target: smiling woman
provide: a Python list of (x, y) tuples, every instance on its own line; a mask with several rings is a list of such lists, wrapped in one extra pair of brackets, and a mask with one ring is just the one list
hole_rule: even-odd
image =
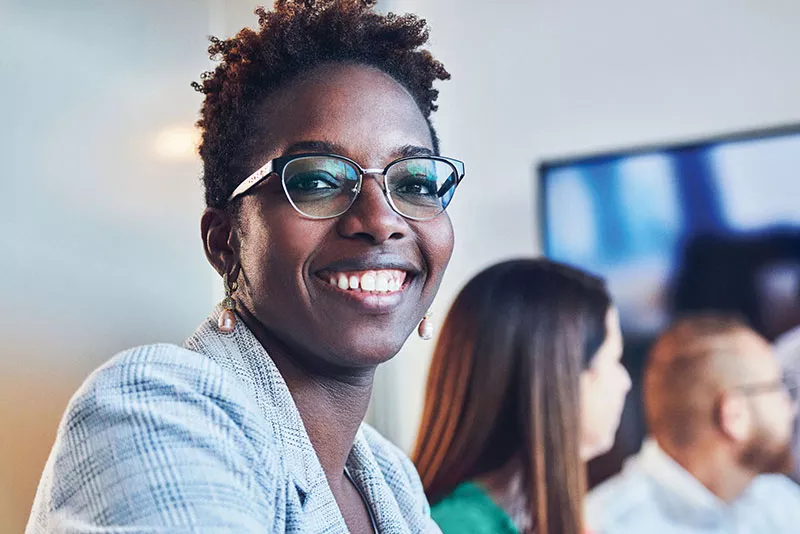
[(406, 457), (363, 422), (377, 365), (393, 357), (427, 313), (453, 251), (453, 230), (445, 210), (464, 174), (463, 162), (441, 156), (430, 118), (437, 95), (432, 82), (450, 77), (440, 63), (419, 47), (427, 41), (426, 23), (413, 16), (383, 16), (373, 11), (374, 0), (278, 0), (273, 11), (258, 9), (259, 31), (245, 29), (229, 40), (212, 39), (211, 53), (221, 64), (194, 87), (205, 95), (200, 122), (207, 206), (200, 225), (206, 257), (223, 279), (226, 297), (184, 345), (148, 345), (121, 353), (93, 374), (71, 401), (43, 475), (27, 531), (93, 532), (121, 528), (204, 531), (221, 527), (237, 532), (436, 532), (418, 475)]

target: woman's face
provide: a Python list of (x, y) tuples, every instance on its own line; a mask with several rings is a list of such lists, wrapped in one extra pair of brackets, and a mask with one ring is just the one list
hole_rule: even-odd
[[(452, 253), (454, 234), (446, 212), (431, 221), (411, 221), (394, 212), (385, 198), (378, 175), (365, 175), (361, 191), (351, 209), (334, 219), (314, 220), (301, 216), (288, 202), (279, 179), (272, 177), (243, 198), (238, 226), (240, 276), (237, 297), (253, 316), (298, 357), (337, 368), (371, 367), (394, 356), (430, 307)], [(263, 147), (253, 164), (253, 170), (275, 157), (293, 153), (332, 153), (351, 158), (363, 168), (383, 168), (398, 157), (432, 153), (432, 138), (426, 121), (410, 94), (388, 75), (367, 66), (331, 64), (319, 67), (293, 81), (269, 96), (262, 110), (264, 133), (259, 141)], [(361, 291), (363, 278), (389, 279), (390, 292)]]
[(594, 357), (589, 368), (582, 372), (580, 389), (581, 401), (581, 455), (584, 462), (606, 452), (612, 447), (624, 405), (625, 398), (632, 384), (626, 369), (621, 365), (622, 347), (622, 338), (617, 310), (612, 307), (606, 314), (606, 338)]

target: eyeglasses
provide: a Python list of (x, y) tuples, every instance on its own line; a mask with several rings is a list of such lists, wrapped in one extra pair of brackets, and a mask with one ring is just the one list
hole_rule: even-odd
[(747, 395), (754, 395), (774, 392), (783, 390), (787, 392), (793, 402), (797, 402), (800, 388), (797, 375), (792, 373), (785, 373), (781, 379), (770, 382), (757, 384), (741, 385), (734, 388)]
[(405, 218), (417, 221), (432, 220), (444, 211), (451, 201), (456, 188), (464, 176), (464, 163), (454, 159), (437, 156), (418, 156), (404, 157), (391, 162), (383, 169), (363, 169), (354, 161), (342, 156), (331, 154), (294, 154), (273, 159), (252, 174), (235, 189), (228, 200), (232, 201), (263, 181), (274, 175), (279, 176), (289, 202), (303, 216), (313, 219), (325, 219), (340, 216), (352, 206), (361, 190), (364, 176), (368, 174), (378, 174), (384, 177), (382, 185), (385, 197), (393, 210)]

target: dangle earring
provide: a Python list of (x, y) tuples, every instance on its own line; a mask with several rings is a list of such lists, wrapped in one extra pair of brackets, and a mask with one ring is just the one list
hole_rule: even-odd
[(228, 281), (228, 273), (223, 274), (223, 283), (226, 295), (219, 305), (223, 308), (218, 320), (218, 328), (221, 333), (232, 333), (235, 329), (237, 320), (234, 311), (236, 308), (236, 303), (231, 294), (236, 291), (239, 284), (235, 281), (230, 285)]
[(432, 319), (433, 313), (430, 311), (428, 311), (423, 318), (419, 324), (418, 330), (418, 334), (421, 339), (426, 340), (432, 340), (434, 332), (434, 327)]

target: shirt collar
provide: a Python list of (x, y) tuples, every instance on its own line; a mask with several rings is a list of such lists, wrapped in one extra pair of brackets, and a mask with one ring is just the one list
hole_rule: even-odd
[(664, 505), (671, 513), (681, 517), (682, 522), (690, 522), (705, 525), (714, 525), (723, 522), (730, 506), (714, 494), (685, 469), (662, 450), (654, 439), (650, 438), (645, 441), (636, 460), (639, 466), (652, 480), (659, 489), (660, 497)]

